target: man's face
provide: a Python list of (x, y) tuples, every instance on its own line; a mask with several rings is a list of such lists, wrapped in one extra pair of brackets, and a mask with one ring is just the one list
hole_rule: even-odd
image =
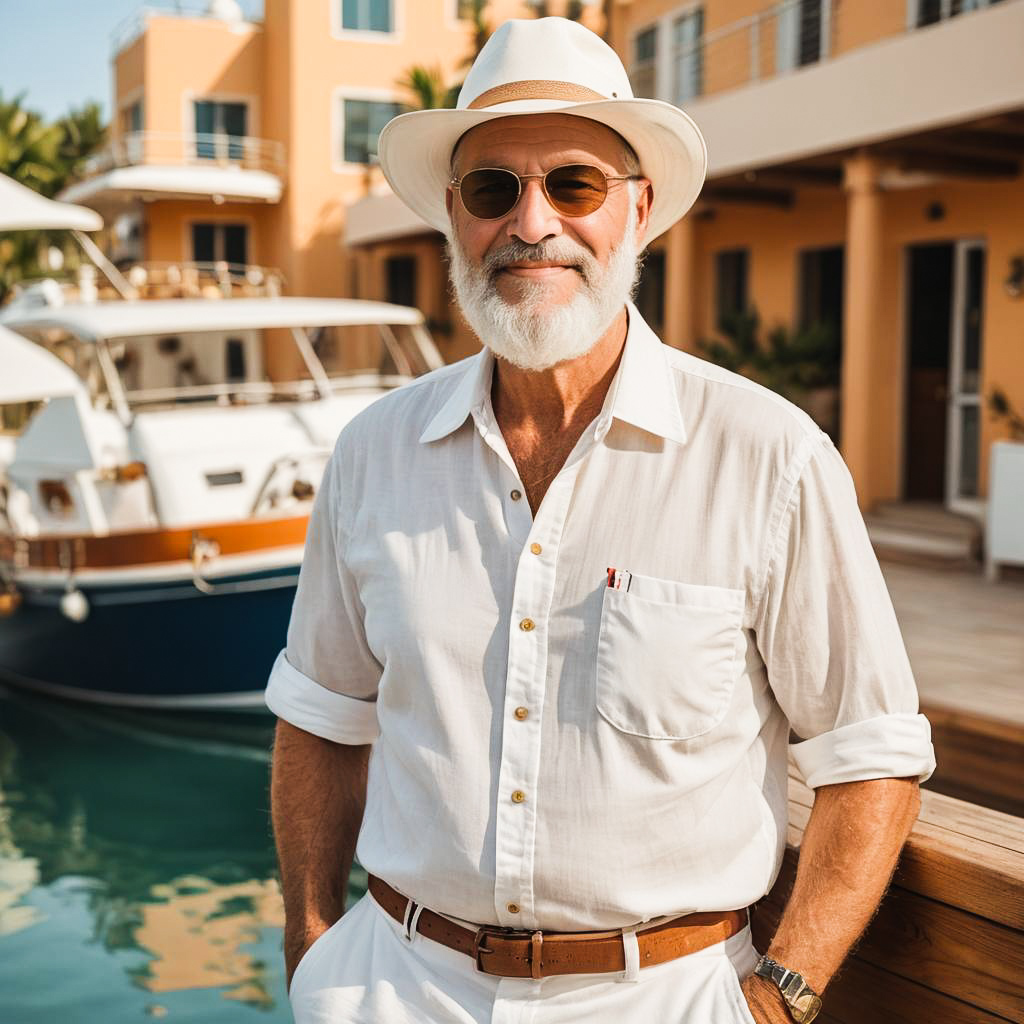
[[(637, 272), (637, 257), (646, 227), (651, 196), (647, 182), (610, 182), (607, 196), (600, 208), (583, 217), (568, 217), (549, 203), (539, 178), (524, 181), (518, 203), (506, 216), (483, 221), (469, 214), (453, 188), (446, 195), (452, 223), (450, 247), (452, 278), (463, 313), (482, 341), (501, 357), (526, 370), (541, 370), (581, 355), (600, 339), (631, 295)], [(569, 114), (504, 117), (478, 126), (464, 136), (456, 153), (454, 172), (459, 177), (478, 167), (500, 167), (522, 174), (540, 174), (566, 164), (591, 164), (609, 176), (628, 174), (622, 140), (607, 127)]]

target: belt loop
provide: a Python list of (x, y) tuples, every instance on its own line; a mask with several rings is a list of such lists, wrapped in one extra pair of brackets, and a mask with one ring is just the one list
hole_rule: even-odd
[(640, 981), (640, 961), (637, 931), (640, 925), (635, 925), (622, 929), (622, 936), (625, 970), (621, 980), (622, 982), (636, 983)]
[(415, 922), (418, 920), (419, 908), (415, 901), (410, 898), (407, 901), (402, 924), (403, 936), (407, 942), (412, 943), (415, 932)]
[(542, 961), (543, 939), (543, 931), (537, 930), (533, 932), (530, 940), (531, 946), (530, 960), (531, 970), (531, 977), (535, 980), (541, 980), (544, 976), (542, 970), (543, 965)]
[(415, 904), (415, 908), (410, 918), (408, 927), (410, 943), (414, 941), (418, 932), (418, 925), (420, 916), (425, 908), (423, 904)]

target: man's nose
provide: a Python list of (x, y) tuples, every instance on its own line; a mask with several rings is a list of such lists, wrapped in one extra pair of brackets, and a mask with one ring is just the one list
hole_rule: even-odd
[(556, 237), (562, 233), (562, 225), (560, 215), (551, 205), (543, 189), (541, 179), (531, 178), (522, 183), (522, 190), (518, 203), (511, 213), (506, 227), (508, 234), (527, 244), (535, 244), (547, 238)]

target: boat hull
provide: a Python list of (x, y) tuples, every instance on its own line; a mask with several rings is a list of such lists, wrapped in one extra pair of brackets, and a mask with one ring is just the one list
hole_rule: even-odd
[(273, 661), (284, 644), (298, 576), (298, 564), (217, 577), (208, 593), (197, 588), (191, 577), (156, 581), (104, 583), (100, 580), (78, 586), (89, 606), (84, 621), (72, 621), (60, 610), (65, 588), (57, 584), (19, 582), (22, 604), (15, 614), (0, 620), (0, 676), (7, 682), (64, 697), (128, 707), (264, 710), (263, 689)]

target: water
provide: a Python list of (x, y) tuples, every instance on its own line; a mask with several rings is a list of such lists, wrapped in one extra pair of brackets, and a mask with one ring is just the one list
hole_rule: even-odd
[[(159, 1019), (199, 1024), (291, 1022), (281, 954), (283, 916), (270, 827), (267, 767), (273, 719), (268, 715), (224, 717), (174, 716), (86, 708), (0, 689), (0, 1023), (5, 1024), (112, 1024)], [(362, 890), (365, 878), (354, 873), (349, 901)]]

